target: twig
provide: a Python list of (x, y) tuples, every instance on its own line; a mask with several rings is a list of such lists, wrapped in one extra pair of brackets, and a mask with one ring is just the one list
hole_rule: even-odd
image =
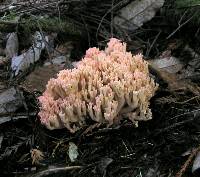
[(160, 30), (159, 33), (158, 33), (153, 41), (150, 46), (146, 53), (146, 57), (148, 57), (151, 50), (158, 38), (161, 32)]
[(0, 24), (9, 25), (14, 25), (16, 26), (20, 23), (15, 21), (10, 21), (0, 20)]
[(180, 104), (184, 104), (189, 102), (195, 99), (196, 99), (200, 98), (200, 96), (195, 96), (191, 98), (182, 102), (176, 102), (176, 101), (173, 103)]
[(188, 115), (192, 115), (193, 113), (194, 117), (199, 116), (200, 116), (200, 109), (197, 109), (195, 110), (181, 114), (175, 116), (171, 118), (168, 119), (171, 120), (178, 118), (182, 116)]
[(165, 132), (169, 130), (183, 125), (194, 120), (195, 119), (200, 116), (200, 109), (196, 109), (198, 110), (192, 111), (188, 113), (181, 114), (170, 119), (168, 120), (171, 120), (185, 115), (192, 116), (193, 113), (193, 117), (189, 119), (178, 122), (173, 124), (169, 126), (158, 130), (159, 131), (155, 133), (156, 136), (161, 133)]
[[(196, 4), (187, 6), (177, 7), (177, 9), (185, 9), (190, 8), (199, 7), (200, 5), (200, 4)], [(188, 2), (188, 4), (189, 4), (189, 3)]]
[[(193, 17), (192, 15), (190, 18), (181, 24), (179, 24), (179, 26), (165, 39), (167, 39), (171, 38), (178, 30), (189, 22)], [(182, 21), (182, 18), (181, 19)]]
[(83, 22), (87, 32), (88, 42), (89, 47), (91, 47), (91, 38), (89, 33), (88, 24), (86, 24), (85, 20), (81, 14), (81, 18)]
[(182, 176), (192, 161), (192, 160), (197, 154), (200, 150), (200, 145), (198, 148), (194, 149), (190, 155), (187, 160), (176, 175), (175, 177), (182, 177)]
[(10, 121), (12, 121), (20, 119), (27, 119), (31, 116), (35, 116), (37, 114), (35, 113), (24, 113), (26, 114), (21, 114), (11, 115), (13, 114), (9, 115), (4, 115), (6, 116), (0, 115), (0, 125)]
[[(114, 24), (113, 17), (113, 11), (111, 11), (111, 25), (110, 23), (111, 31), (111, 37), (113, 37), (113, 22)], [(113, 0), (112, 1), (111, 7), (113, 10)]]
[(116, 4), (113, 6), (111, 7), (113, 8), (111, 8), (105, 13), (101, 19), (101, 20), (98, 26), (96, 33), (96, 39), (98, 42), (98, 36), (99, 30), (105, 17), (110, 13), (116, 8), (122, 4), (123, 2), (123, 1)]
[[(108, 133), (114, 132), (120, 129), (120, 126), (117, 126), (113, 128), (106, 128), (98, 129), (98, 131), (90, 133), (89, 135), (89, 132), (86, 136), (88, 137), (97, 135), (105, 133), (106, 133), (110, 132)], [(83, 134), (85, 134), (84, 132)]]

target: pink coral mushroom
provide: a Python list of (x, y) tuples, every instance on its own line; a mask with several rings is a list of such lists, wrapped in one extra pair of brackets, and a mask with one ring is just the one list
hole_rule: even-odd
[(149, 108), (149, 101), (154, 94), (158, 86), (149, 76), (148, 66), (147, 62), (143, 60), (142, 55), (133, 56), (131, 53), (126, 51), (126, 44), (121, 42), (118, 39), (112, 38), (108, 44), (108, 47), (103, 51), (95, 47), (87, 50), (85, 56), (81, 61), (77, 63), (76, 68), (69, 70), (61, 70), (56, 79), (52, 79), (48, 82), (46, 90), (39, 100), (41, 104), (41, 109), (39, 116), (42, 123), (49, 129), (57, 129), (65, 127), (73, 133), (85, 125), (87, 119), (91, 119), (97, 123), (106, 124), (109, 126), (115, 124), (119, 124), (121, 119), (129, 119), (137, 126), (138, 121), (143, 120), (148, 120), (152, 118), (151, 111)]

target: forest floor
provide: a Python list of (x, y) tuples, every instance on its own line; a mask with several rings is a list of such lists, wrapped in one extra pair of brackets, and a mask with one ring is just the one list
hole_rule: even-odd
[[(67, 61), (74, 62), (82, 57), (86, 49), (92, 46), (102, 46), (91, 34), (92, 42), (88, 43), (83, 40), (76, 40), (61, 33), (54, 36), (54, 32), (48, 35), (55, 39), (54, 48), (53, 52), (49, 54), (50, 49), (42, 52), (39, 60), (25, 72), (14, 78), (11, 66), (11, 61), (0, 60), (0, 107), (0, 151), (0, 176), (14, 176), (18, 177), (25, 176), (32, 176), (36, 177), (45, 176), (68, 176), (73, 177), (77, 176), (94, 177), (103, 176), (114, 177), (183, 177), (200, 176), (200, 103), (200, 55), (199, 51), (200, 47), (200, 41), (199, 26), (189, 22), (183, 26), (177, 23), (171, 21), (170, 17), (160, 18), (159, 11), (154, 18), (126, 38), (128, 50), (134, 54), (142, 52), (145, 58), (150, 64), (149, 68), (151, 75), (159, 85), (159, 89), (151, 100), (150, 106), (153, 114), (152, 120), (139, 123), (139, 127), (135, 128), (130, 122), (124, 122), (120, 126), (107, 128), (103, 127), (95, 128), (86, 133), (87, 126), (74, 134), (70, 134), (67, 129), (57, 130), (49, 130), (42, 126), (38, 117), (39, 107), (38, 98), (44, 90), (47, 82), (50, 78), (55, 76), (58, 71), (69, 66)], [(76, 146), (78, 153), (77, 159), (73, 162), (70, 160), (69, 151), (71, 144)], [(26, 43), (24, 35), (19, 42), (19, 46), (20, 54), (29, 49), (30, 45)], [(7, 33), (1, 32), (1, 41), (5, 40)], [(57, 57), (53, 65), (51, 59)], [(60, 53), (65, 55), (64, 61)], [(7, 114), (4, 110), (8, 110)]]

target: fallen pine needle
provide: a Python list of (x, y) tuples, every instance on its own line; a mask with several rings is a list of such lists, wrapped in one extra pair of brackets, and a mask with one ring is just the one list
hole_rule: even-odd
[(57, 167), (49, 169), (42, 171), (39, 172), (31, 176), (34, 177), (41, 177), (49, 175), (55, 174), (59, 172), (67, 171), (72, 170), (81, 169), (84, 167), (82, 166), (68, 166), (64, 167)]

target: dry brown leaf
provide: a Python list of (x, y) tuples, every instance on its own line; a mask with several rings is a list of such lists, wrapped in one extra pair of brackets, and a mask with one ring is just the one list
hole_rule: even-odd
[(169, 57), (161, 58), (150, 60), (149, 59), (149, 63), (153, 66), (158, 68), (163, 71), (165, 71), (169, 73), (176, 73), (182, 69), (184, 65), (179, 61), (180, 60), (172, 56)]
[(32, 149), (31, 152), (32, 164), (39, 164), (41, 160), (45, 159), (44, 158), (44, 156), (43, 152), (39, 151), (41, 150), (36, 149)]
[(15, 32), (8, 34), (8, 40), (7, 40), (5, 52), (6, 52), (6, 57), (9, 59), (14, 58), (12, 57), (17, 56), (18, 52), (19, 45), (17, 33)]
[(173, 92), (179, 91), (183, 91), (184, 92), (188, 91), (194, 94), (195, 95), (200, 95), (200, 89), (197, 84), (196, 84), (192, 82), (188, 79), (184, 79), (182, 76), (182, 75), (186, 75), (187, 73), (184, 68), (185, 68), (186, 63), (181, 62), (178, 58), (171, 56), (171, 50), (175, 48), (176, 47), (175, 43), (171, 43), (171, 44), (161, 55), (158, 59), (155, 59), (149, 60), (149, 64), (151, 69), (153, 69), (154, 73), (155, 71), (159, 77), (168, 84), (168, 89)]
[(26, 79), (21, 85), (22, 87), (31, 92), (36, 91), (44, 92), (46, 85), (50, 79), (51, 78), (55, 77), (58, 72), (63, 69), (63, 66), (53, 65), (49, 65), (47, 66), (39, 67), (34, 70), (29, 76), (28, 75)]
[(9, 62), (7, 61), (9, 61), (7, 57), (1, 56), (0, 57), (0, 66), (7, 65), (5, 64)]
[(168, 84), (168, 89), (173, 92), (178, 91), (182, 91), (184, 92), (189, 91), (193, 93), (195, 95), (200, 95), (200, 87), (198, 87), (198, 85), (188, 80), (180, 80), (178, 76), (177, 75), (173, 73), (169, 73), (166, 71), (159, 68), (158, 68), (150, 63), (149, 62), (150, 67), (156, 72), (159, 77), (160, 78)]
[(63, 44), (56, 46), (56, 47), (51, 56), (51, 58), (54, 58), (62, 56), (66, 56), (68, 59), (70, 55), (73, 48), (72, 42), (70, 41), (68, 42), (67, 42)]
[[(41, 33), (37, 31), (36, 31), (34, 35), (34, 40), (32, 46), (24, 53), (18, 56), (14, 56), (12, 59), (11, 63), (11, 67), (14, 74), (16, 76), (21, 72), (19, 71), (24, 71), (28, 69), (29, 68), (31, 64), (33, 64), (40, 59), (40, 56), (42, 51), (45, 47), (45, 42)], [(48, 41), (47, 35), (46, 37), (45, 35), (45, 40)]]
[(21, 93), (19, 89), (12, 87), (4, 91), (0, 94), (0, 114), (3, 114), (15, 112), (17, 109), (23, 106), (23, 102), (24, 98), (22, 93)]
[(5, 81), (4, 83), (1, 79), (0, 82), (0, 94), (4, 91), (5, 91), (7, 87), (5, 83)]

